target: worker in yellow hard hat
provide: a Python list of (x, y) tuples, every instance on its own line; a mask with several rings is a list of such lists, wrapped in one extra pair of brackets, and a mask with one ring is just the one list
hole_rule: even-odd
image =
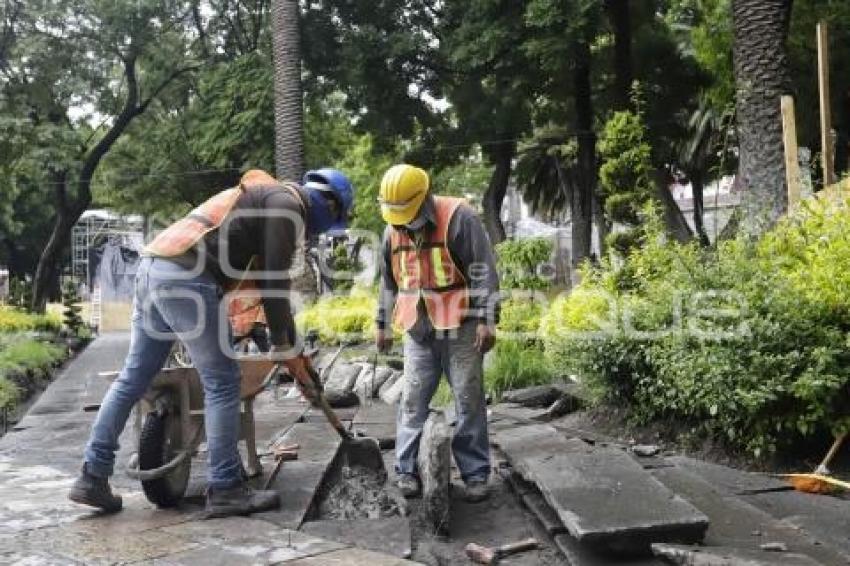
[(420, 486), (416, 465), (421, 433), (428, 415), (430, 402), (443, 374), (447, 377), (455, 398), (457, 420), (452, 447), (470, 502), (486, 499), (490, 464), (486, 411), (482, 374), (482, 357), (494, 344), (494, 328), (497, 321), (499, 286), (492, 247), (477, 214), (463, 199), (433, 195), (427, 172), (413, 165), (401, 164), (388, 169), (382, 179), (379, 198), (382, 215), (388, 225), (384, 233), (381, 290), (377, 316), (376, 342), (380, 351), (389, 351), (393, 341), (392, 324), (405, 331), (404, 347), (405, 383), (397, 419), (396, 466), (399, 488), (406, 497), (419, 494)]

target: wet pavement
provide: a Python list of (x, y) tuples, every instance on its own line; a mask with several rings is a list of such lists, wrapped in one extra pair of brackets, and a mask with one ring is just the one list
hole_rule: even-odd
[[(388, 554), (369, 551), (297, 531), (310, 509), (314, 492), (335, 453), (337, 442), (331, 429), (322, 423), (298, 423), (307, 406), (298, 399), (274, 398), (273, 393), (263, 393), (256, 402), (258, 446), (267, 476), (272, 467), (268, 444), (282, 434), (301, 443), (298, 461), (284, 463), (275, 485), (279, 485), (284, 500), (281, 510), (261, 517), (201, 520), (201, 506), (192, 499), (178, 509), (162, 510), (145, 500), (138, 483), (124, 474), (128, 457), (135, 450), (133, 419), (122, 434), (113, 485), (124, 497), (124, 511), (114, 515), (103, 515), (68, 501), (67, 492), (80, 468), (82, 451), (96, 413), (82, 409), (99, 401), (109, 384), (99, 373), (119, 369), (128, 348), (128, 333), (103, 334), (63, 370), (19, 424), (0, 440), (0, 564), (122, 564), (143, 563), (166, 564), (337, 564), (381, 566), (410, 563)], [(203, 454), (192, 462), (196, 483), (189, 488), (199, 494), (203, 486)]]

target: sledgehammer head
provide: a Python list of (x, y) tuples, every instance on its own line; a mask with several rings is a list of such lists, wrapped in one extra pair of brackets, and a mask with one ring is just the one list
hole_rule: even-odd
[(475, 543), (470, 543), (466, 545), (465, 550), (466, 555), (473, 561), (479, 564), (491, 565), (495, 563), (496, 555), (494, 549), (482, 546)]

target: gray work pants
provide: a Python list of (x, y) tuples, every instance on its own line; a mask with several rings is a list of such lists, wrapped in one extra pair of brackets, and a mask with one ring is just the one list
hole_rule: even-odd
[(482, 355), (474, 348), (477, 320), (468, 320), (447, 336), (432, 336), (419, 342), (406, 334), (404, 341), (405, 382), (397, 416), (396, 473), (416, 475), (416, 465), (421, 434), (429, 412), (429, 404), (444, 373), (452, 389), (456, 408), (457, 421), (452, 442), (452, 451), (464, 482), (486, 480), (490, 471), (490, 461), (486, 409), (482, 371)]

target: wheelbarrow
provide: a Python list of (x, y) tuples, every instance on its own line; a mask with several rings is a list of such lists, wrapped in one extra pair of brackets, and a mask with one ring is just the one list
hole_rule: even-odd
[[(136, 429), (138, 433), (138, 450), (129, 460), (127, 474), (131, 477), (140, 480), (147, 499), (161, 508), (175, 506), (183, 497), (190, 479), (192, 457), (196, 454), (201, 443), (205, 441), (203, 386), (198, 372), (192, 367), (163, 368), (154, 379), (149, 389), (136, 406)], [(240, 437), (246, 444), (247, 461), (243, 463), (243, 470), (248, 477), (255, 477), (261, 474), (262, 468), (257, 454), (253, 405), (254, 399), (267, 385), (277, 372), (277, 365), (264, 355), (240, 358), (239, 363), (241, 372)], [(118, 372), (109, 372), (105, 377), (116, 378)]]

